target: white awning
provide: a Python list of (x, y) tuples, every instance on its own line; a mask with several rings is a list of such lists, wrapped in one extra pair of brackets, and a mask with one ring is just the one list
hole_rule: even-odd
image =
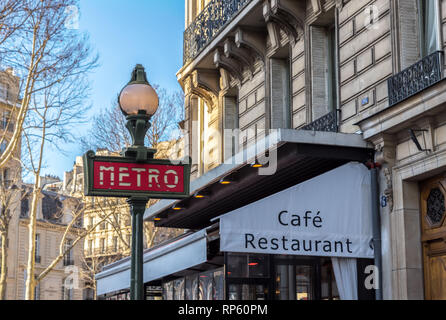
[[(200, 264), (207, 261), (207, 234), (205, 229), (200, 231), (145, 253), (144, 256), (143, 278), (145, 283), (155, 280)], [(97, 295), (101, 295), (129, 288), (130, 284), (130, 259), (127, 258), (120, 263), (116, 263), (100, 273), (96, 275), (97, 285)]]
[(220, 250), (228, 252), (240, 252), (297, 255), (360, 258), (373, 258), (373, 250), (371, 246), (372, 234), (371, 191), (370, 172), (363, 164), (352, 162), (285, 190), (238, 209), (219, 217), (220, 221)]

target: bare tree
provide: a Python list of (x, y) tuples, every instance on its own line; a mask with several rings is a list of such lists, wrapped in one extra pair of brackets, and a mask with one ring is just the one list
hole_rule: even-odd
[(22, 38), (19, 44), (12, 43), (13, 47), (3, 58), (11, 65), (15, 65), (20, 69), (28, 70), (22, 95), (22, 103), (17, 119), (14, 134), (5, 151), (0, 157), (0, 167), (11, 157), (20, 139), (20, 135), (23, 134), (24, 150), (21, 161), (24, 169), (31, 173), (34, 179), (28, 229), (28, 257), (25, 300), (34, 299), (34, 290), (36, 282), (40, 281), (42, 274), (34, 280), (35, 266), (35, 251), (36, 215), (39, 196), (42, 190), (41, 177), (45, 148), (47, 144), (59, 148), (62, 142), (71, 141), (70, 126), (83, 120), (82, 116), (86, 107), (84, 102), (89, 92), (88, 73), (96, 66), (97, 57), (93, 56), (88, 44), (88, 38), (76, 30), (68, 30), (65, 25), (68, 18), (69, 8), (77, 4), (77, 0), (28, 0), (29, 4), (33, 9), (23, 28), (23, 32), (19, 32)]
[(0, 244), (1, 267), (0, 272), (0, 300), (5, 300), (6, 296), (7, 263), (8, 257), (8, 250), (9, 230), (12, 219), (20, 212), (16, 207), (20, 208), (20, 204), (24, 193), (22, 192), (21, 183), (21, 172), (17, 166), (12, 166), (9, 168), (0, 169)]
[(0, 21), (0, 63), (5, 66), (13, 67), (21, 82), (15, 96), (13, 105), (20, 104), (14, 119), (15, 125), (13, 135), (8, 141), (6, 149), (0, 156), (0, 167), (3, 167), (14, 154), (20, 143), (24, 123), (28, 113), (30, 105), (42, 91), (57, 85), (65, 79), (81, 74), (89, 70), (96, 62), (96, 58), (92, 58), (86, 35), (82, 35), (76, 30), (70, 30), (64, 27), (69, 17), (69, 8), (77, 5), (78, 0), (27, 0), (21, 1), (7, 0), (6, 5), (0, 7), (5, 12)]
[(3, 0), (0, 4), (0, 46), (11, 38), (17, 32), (22, 28), (25, 22), (29, 17), (32, 9), (28, 5), (28, 1), (24, 0)]
[[(112, 151), (119, 151), (124, 147), (128, 147), (131, 143), (131, 138), (125, 125), (126, 120), (119, 107), (116, 101), (112, 107), (104, 110), (93, 119), (92, 128), (84, 137), (81, 137), (81, 144), (85, 152), (89, 150), (106, 149)], [(146, 143), (148, 146), (156, 149), (161, 142), (179, 138), (179, 124), (184, 118), (184, 93), (177, 91), (170, 93), (156, 85), (154, 87), (158, 94), (160, 103), (157, 111), (150, 121), (151, 126), (146, 135)]]

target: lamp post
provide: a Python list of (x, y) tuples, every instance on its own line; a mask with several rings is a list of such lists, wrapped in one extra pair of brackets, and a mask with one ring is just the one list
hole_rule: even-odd
[[(123, 88), (119, 96), (118, 101), (120, 107), (127, 120), (126, 126), (130, 133), (132, 140), (132, 145), (122, 150), (121, 155), (127, 158), (133, 158), (137, 162), (143, 162), (154, 157), (156, 150), (148, 148), (144, 146), (145, 135), (150, 127), (150, 119), (156, 113), (159, 102), (158, 96), (155, 90), (150, 86), (143, 66), (139, 64), (133, 70), (130, 82)], [(143, 287), (143, 217), (147, 203), (150, 198), (143, 196), (133, 196), (127, 199), (127, 201), (131, 207), (132, 225), (131, 264), (130, 291), (130, 296), (131, 300), (143, 300), (144, 296)]]

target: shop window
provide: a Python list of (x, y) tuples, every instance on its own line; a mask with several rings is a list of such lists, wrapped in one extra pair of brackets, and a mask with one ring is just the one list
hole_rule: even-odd
[(167, 282), (163, 284), (163, 300), (173, 300), (173, 282)]
[(242, 254), (228, 253), (227, 273), (228, 277), (233, 278), (265, 278), (269, 276), (267, 259), (267, 255)]
[(314, 300), (314, 278), (312, 266), (287, 264), (277, 264), (275, 270), (275, 274), (276, 288), (275, 292), (277, 300)]
[(198, 275), (190, 275), (185, 278), (185, 288), (186, 300), (198, 300)]
[(213, 277), (213, 295), (212, 300), (224, 300), (224, 273), (223, 269), (214, 272)]
[(179, 278), (181, 279), (174, 280), (173, 283), (173, 296), (174, 300), (184, 300), (185, 298), (185, 279), (183, 278)]
[(228, 287), (228, 300), (266, 300), (266, 286), (262, 284), (230, 284)]
[(199, 300), (212, 300), (213, 294), (212, 282), (213, 280), (213, 273), (211, 272), (206, 272), (208, 273), (203, 273), (199, 275)]
[(160, 286), (145, 286), (145, 300), (162, 300), (162, 287)]
[(163, 291), (162, 295), (164, 300), (224, 300), (224, 272), (222, 267), (220, 269), (208, 271), (201, 273), (191, 275), (171, 281), (163, 283), (162, 287)]
[(328, 259), (323, 260), (321, 267), (321, 300), (339, 300), (339, 295), (331, 261)]

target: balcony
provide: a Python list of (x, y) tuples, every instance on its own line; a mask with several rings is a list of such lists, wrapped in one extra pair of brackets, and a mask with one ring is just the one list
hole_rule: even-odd
[(397, 74), (388, 79), (388, 85), (389, 107), (393, 106), (433, 85), (442, 80), (443, 52), (441, 51), (437, 51)]
[(183, 61), (183, 65), (187, 64), (195, 58), (216, 36), (251, 0), (212, 0), (199, 14), (184, 32)]
[(302, 126), (302, 130), (316, 131), (331, 132), (338, 132), (337, 121), (337, 111), (333, 111), (320, 118), (309, 124), (303, 127)]

